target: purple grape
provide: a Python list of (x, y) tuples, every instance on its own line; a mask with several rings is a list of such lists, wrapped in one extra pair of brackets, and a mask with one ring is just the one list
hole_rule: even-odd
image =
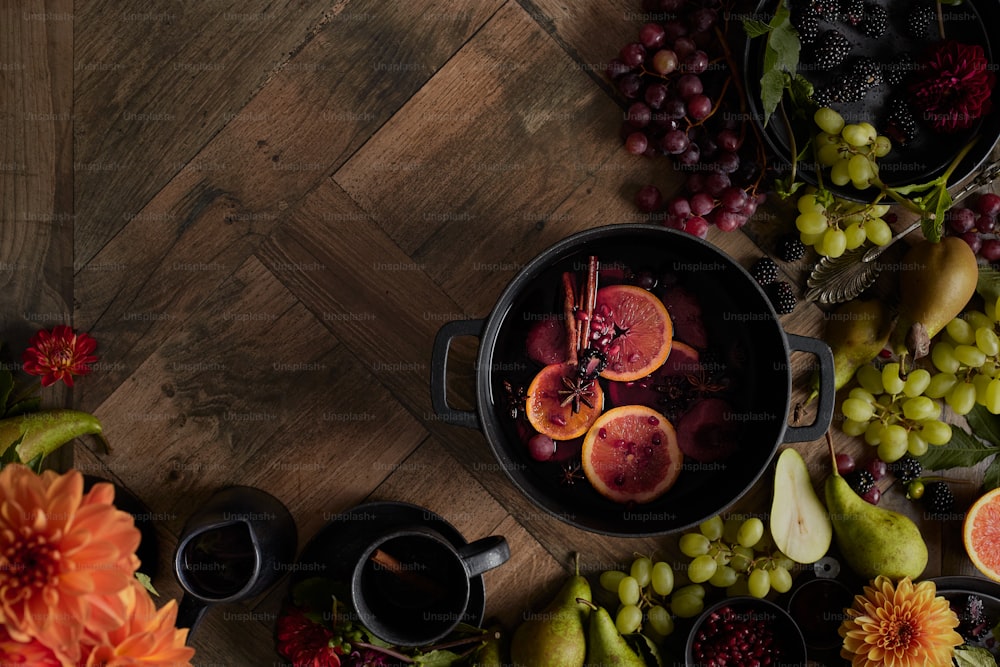
[(689, 54), (697, 50), (697, 45), (693, 39), (687, 36), (680, 36), (673, 41), (673, 49), (679, 58), (683, 59)]
[(622, 62), (631, 68), (637, 68), (641, 66), (645, 60), (646, 54), (645, 48), (641, 43), (635, 42), (626, 45), (620, 50), (619, 57)]
[(888, 467), (886, 462), (876, 457), (874, 457), (866, 462), (865, 468), (872, 476), (875, 481), (879, 480), (885, 477), (888, 471)]
[(682, 65), (682, 69), (693, 74), (700, 74), (706, 71), (709, 61), (708, 55), (702, 50), (698, 49), (689, 54), (685, 57)]
[(740, 159), (737, 153), (730, 151), (722, 151), (714, 161), (714, 168), (724, 173), (731, 174), (739, 168), (740, 164)]
[(982, 245), (982, 239), (978, 233), (969, 231), (959, 235), (970, 247), (974, 253), (979, 253)]
[(673, 120), (679, 120), (685, 117), (687, 113), (687, 109), (684, 101), (678, 98), (670, 98), (663, 104), (660, 110), (664, 113), (667, 118)]
[(637, 131), (630, 134), (626, 140), (626, 149), (630, 154), (639, 155), (644, 154), (649, 145), (647, 136), (642, 131)]
[(976, 212), (982, 215), (993, 217), (1000, 216), (1000, 195), (991, 192), (980, 195), (975, 204)]
[(747, 222), (747, 217), (742, 213), (734, 212), (722, 209), (716, 209), (712, 214), (714, 224), (722, 231), (733, 231), (743, 226)]
[(716, 13), (714, 9), (707, 7), (701, 7), (689, 13), (687, 19), (688, 25), (692, 33), (700, 33), (708, 31), (712, 27), (716, 20)]
[(677, 91), (680, 96), (686, 100), (703, 92), (703, 84), (700, 78), (694, 74), (685, 74), (677, 79), (675, 86)]
[(882, 494), (881, 489), (877, 486), (872, 486), (866, 493), (861, 496), (862, 499), (869, 503), (876, 506), (879, 502)]
[(647, 104), (653, 109), (660, 109), (663, 104), (667, 99), (669, 90), (665, 84), (661, 83), (652, 83), (645, 89), (644, 98)]
[(629, 99), (637, 99), (642, 88), (642, 82), (640, 76), (634, 72), (630, 72), (620, 77), (617, 81), (619, 92), (625, 97)]
[(635, 128), (644, 128), (648, 126), (651, 120), (652, 114), (651, 110), (648, 105), (642, 102), (634, 102), (628, 109), (625, 116), (626, 120)]
[(715, 208), (716, 204), (714, 198), (710, 195), (704, 192), (697, 192), (690, 197), (690, 209), (693, 214), (699, 216), (706, 216)]
[(727, 151), (737, 151), (740, 147), (742, 143), (738, 134), (731, 129), (723, 129), (716, 136), (716, 141), (720, 148)]
[(712, 111), (713, 105), (710, 98), (703, 94), (696, 94), (686, 100), (688, 108), (688, 115), (695, 120), (702, 120), (708, 117)]
[(691, 143), (685, 131), (678, 129), (666, 133), (661, 140), (661, 148), (667, 153), (676, 155), (685, 151)]
[(610, 78), (614, 80), (630, 72), (632, 68), (631, 68), (620, 60), (616, 58), (610, 61), (607, 66), (607, 71)]
[(686, 167), (693, 167), (699, 164), (701, 157), (701, 151), (698, 145), (694, 143), (691, 143), (686, 150), (679, 154), (676, 159), (679, 165)]
[(716, 171), (706, 174), (704, 187), (706, 192), (714, 197), (719, 197), (723, 191), (731, 185), (731, 182), (728, 175), (721, 172)]
[(980, 255), (989, 262), (996, 262), (1000, 261), (1000, 239), (990, 238), (981, 242)]
[[(687, 179), (686, 184), (688, 191), (694, 194), (704, 194), (705, 184), (705, 175), (701, 172), (692, 172)], [(711, 195), (707, 195), (711, 200)]]
[(673, 44), (678, 38), (687, 35), (687, 27), (679, 20), (673, 19), (662, 24), (665, 32), (664, 44)]
[(662, 195), (659, 189), (652, 185), (646, 185), (639, 189), (635, 196), (635, 202), (638, 209), (643, 212), (648, 213), (659, 211), (662, 205)]
[(835, 458), (836, 458), (837, 472), (841, 475), (845, 475), (851, 472), (855, 469), (856, 465), (854, 458), (850, 454), (844, 453), (838, 453)]
[(539, 433), (531, 437), (528, 442), (528, 448), (530, 457), (537, 461), (549, 461), (555, 453), (556, 447), (556, 442), (550, 437), (544, 434)]
[(726, 210), (732, 212), (743, 212), (748, 202), (749, 198), (746, 192), (742, 189), (734, 186), (730, 186), (724, 190), (720, 195), (720, 204)]
[(982, 233), (993, 233), (997, 228), (997, 218), (991, 216), (981, 215), (976, 219), (975, 226), (976, 230)]
[(666, 34), (664, 29), (659, 23), (651, 22), (643, 25), (639, 31), (639, 41), (645, 48), (650, 49), (658, 48), (663, 44)]
[(660, 9), (666, 12), (675, 13), (679, 12), (684, 7), (684, 0), (660, 0), (659, 5)]
[(962, 207), (957, 207), (949, 210), (946, 215), (949, 228), (959, 235), (973, 230), (976, 226), (976, 218), (975, 214), (971, 209)]
[(683, 230), (699, 238), (706, 238), (710, 224), (704, 217), (698, 216), (692, 216), (686, 220)]
[(688, 199), (682, 196), (675, 196), (668, 201), (666, 209), (669, 214), (672, 215), (684, 218), (689, 217), (692, 213), (691, 205)]

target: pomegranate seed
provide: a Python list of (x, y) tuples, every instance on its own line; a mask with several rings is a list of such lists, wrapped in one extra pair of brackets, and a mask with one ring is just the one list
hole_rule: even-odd
[(601, 427), (598, 432), (598, 437), (601, 439), (606, 439), (607, 436), (607, 432), (605, 428)]
[(647, 420), (647, 423), (654, 426), (659, 424), (659, 419), (655, 416), (650, 415)]

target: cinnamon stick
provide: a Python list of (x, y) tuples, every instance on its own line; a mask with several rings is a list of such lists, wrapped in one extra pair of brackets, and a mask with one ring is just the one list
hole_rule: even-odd
[(578, 363), (578, 358), (577, 354), (578, 346), (578, 337), (579, 333), (577, 329), (576, 316), (576, 291), (574, 283), (574, 278), (572, 272), (563, 272), (563, 284), (565, 293), (564, 304), (564, 315), (567, 337), (567, 362), (574, 365)]
[(598, 278), (598, 260), (596, 256), (590, 256), (588, 263), (588, 270), (586, 282), (586, 289), (584, 295), (584, 310), (585, 318), (582, 325), (582, 332), (580, 338), (579, 349), (581, 351), (589, 347), (590, 329), (596, 303), (596, 297)]
[(441, 595), (445, 592), (438, 583), (427, 577), (406, 567), (396, 558), (380, 549), (376, 549), (370, 556), (370, 560), (378, 566), (392, 573), (402, 581), (412, 586), (427, 595), (436, 597)]

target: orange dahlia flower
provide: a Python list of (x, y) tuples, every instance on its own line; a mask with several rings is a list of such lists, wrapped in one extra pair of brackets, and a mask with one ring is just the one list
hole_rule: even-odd
[(955, 629), (959, 624), (959, 620), (946, 599), (937, 596), (934, 582), (926, 581), (915, 584), (907, 576), (895, 585), (888, 577), (878, 576), (871, 585), (864, 588), (864, 594), (856, 596), (852, 607), (846, 610), (847, 617), (840, 626), (839, 633), (843, 640), (840, 656), (851, 661), (854, 667), (951, 667), (954, 648), (964, 642)]
[(131, 584), (139, 564), (135, 552), (141, 539), (131, 515), (113, 507), (114, 487), (105, 483), (96, 484), (88, 493), (83, 494), (83, 479), (78, 470), (61, 475), (49, 470), (39, 475), (24, 465), (10, 463), (0, 471), (0, 620), (15, 641), (38, 640), (70, 660), (79, 659), (79, 641), (84, 632), (109, 631), (125, 623), (128, 609), (123, 594)]
[(194, 654), (194, 649), (185, 646), (188, 629), (176, 629), (177, 601), (172, 600), (158, 610), (148, 592), (136, 579), (123, 596), (128, 606), (127, 619), (123, 625), (109, 632), (98, 633), (84, 639), (84, 655), (86, 667), (132, 667), (156, 665), (160, 667), (190, 667), (190, 661)]
[(69, 326), (57, 325), (51, 331), (41, 330), (35, 333), (29, 342), (30, 346), (24, 352), (22, 356), (24, 371), (30, 374), (40, 376), (42, 386), (49, 386), (61, 380), (68, 386), (73, 386), (73, 376), (90, 374), (91, 370), (90, 365), (98, 360), (93, 354), (97, 345), (96, 341), (86, 333), (75, 333)]
[(53, 650), (34, 639), (30, 639), (24, 642), (15, 640), (4, 626), (0, 626), (0, 665), (21, 665), (35, 667), (61, 667), (63, 663)]

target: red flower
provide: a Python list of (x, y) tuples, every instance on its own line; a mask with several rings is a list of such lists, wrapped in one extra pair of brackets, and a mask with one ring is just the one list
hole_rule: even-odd
[(910, 100), (914, 107), (936, 131), (948, 133), (969, 128), (978, 119), (991, 111), (991, 95), (995, 79), (981, 46), (964, 44), (953, 40), (944, 40), (933, 46), (926, 55), (919, 70), (914, 73), (914, 79), (909, 86)]
[(292, 661), (294, 667), (341, 667), (340, 652), (329, 644), (334, 635), (329, 629), (311, 620), (299, 609), (293, 608), (277, 620), (277, 649), (280, 655)]
[(22, 355), (25, 373), (42, 376), (41, 386), (49, 386), (61, 380), (68, 386), (73, 386), (73, 376), (89, 374), (92, 370), (89, 365), (97, 361), (97, 357), (92, 354), (96, 347), (96, 341), (86, 333), (77, 334), (68, 326), (58, 325), (50, 331), (40, 330), (30, 339), (30, 345)]

